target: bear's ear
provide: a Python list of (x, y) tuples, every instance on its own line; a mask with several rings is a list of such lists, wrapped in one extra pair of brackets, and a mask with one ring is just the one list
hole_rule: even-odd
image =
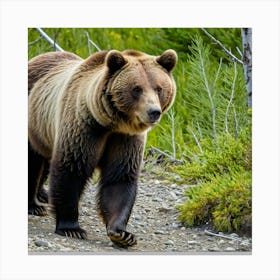
[(157, 63), (159, 64), (169, 72), (174, 68), (177, 62), (177, 55), (175, 51), (171, 49), (167, 50), (160, 56), (156, 58)]
[(127, 62), (123, 55), (118, 51), (114, 50), (110, 50), (106, 57), (106, 64), (108, 67), (111, 73), (113, 73), (122, 68)]

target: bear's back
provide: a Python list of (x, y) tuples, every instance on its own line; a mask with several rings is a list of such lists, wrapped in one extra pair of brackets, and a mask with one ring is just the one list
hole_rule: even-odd
[(50, 52), (38, 56), (30, 60), (28, 64), (28, 94), (29, 94), (35, 83), (40, 79), (46, 75), (54, 68), (66, 62), (76, 61), (79, 62), (83, 60), (78, 56), (72, 53), (66, 52)]

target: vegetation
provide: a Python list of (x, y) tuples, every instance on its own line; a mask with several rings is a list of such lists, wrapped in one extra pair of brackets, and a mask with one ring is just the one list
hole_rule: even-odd
[[(187, 189), (185, 203), (177, 208), (181, 211), (179, 218), (187, 227), (209, 223), (218, 231), (243, 231), (250, 232), (251, 220), (251, 112), (246, 105), (247, 100), (244, 76), (242, 65), (234, 63), (201, 29), (163, 28), (101, 28), (95, 29), (47, 28), (43, 30), (61, 47), (65, 50), (73, 52), (84, 58), (98, 49), (89, 41), (91, 40), (101, 49), (135, 49), (159, 56), (164, 50), (171, 48), (177, 51), (179, 59), (174, 75), (177, 86), (177, 96), (173, 107), (164, 117), (159, 125), (148, 134), (147, 150), (154, 147), (176, 160), (180, 160), (181, 164), (169, 164), (168, 168), (179, 175), (182, 179), (177, 182), (195, 185)], [(237, 57), (241, 58), (239, 52), (242, 48), (241, 30), (236, 28), (206, 29)], [(31, 28), (28, 32), (29, 47), (28, 52), (29, 58), (54, 49), (49, 43), (40, 36), (36, 29)]]

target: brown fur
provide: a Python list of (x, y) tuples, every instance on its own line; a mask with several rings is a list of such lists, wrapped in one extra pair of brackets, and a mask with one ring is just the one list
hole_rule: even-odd
[(64, 52), (47, 53), (34, 58), (29, 63), (29, 107), (28, 118), (29, 124), (30, 162), (29, 167), (31, 191), (29, 202), (32, 207), (29, 213), (43, 213), (42, 207), (38, 209), (32, 197), (33, 192), (39, 191), (43, 175), (46, 174), (46, 159), (50, 164), (50, 176), (51, 199), (56, 215), (56, 232), (63, 235), (68, 234), (83, 238), (85, 233), (78, 225), (78, 200), (87, 181), (96, 167), (101, 168), (100, 190), (98, 196), (99, 209), (107, 228), (108, 235), (113, 242), (129, 245), (135, 243), (134, 235), (126, 232), (125, 228), (134, 202), (147, 131), (159, 122), (162, 114), (171, 106), (175, 96), (175, 85), (171, 72), (177, 61), (176, 53), (170, 49), (159, 56), (152, 56), (133, 50), (127, 50), (123, 52), (113, 51), (104, 51), (96, 53), (84, 60), (73, 54)]

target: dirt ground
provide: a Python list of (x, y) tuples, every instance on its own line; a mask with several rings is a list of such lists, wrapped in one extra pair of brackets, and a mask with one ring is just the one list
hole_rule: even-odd
[(214, 233), (209, 226), (193, 228), (186, 228), (177, 220), (178, 212), (175, 208), (175, 206), (184, 202), (185, 198), (183, 194), (188, 185), (176, 185), (165, 179), (169, 176), (164, 170), (161, 174), (143, 170), (141, 177), (136, 201), (128, 225), (127, 230), (137, 235), (137, 245), (126, 249), (117, 247), (107, 238), (105, 227), (97, 213), (95, 205), (95, 196), (96, 186), (92, 185), (88, 186), (82, 198), (80, 205), (80, 216), (79, 220), (81, 227), (87, 231), (88, 236), (88, 240), (81, 240), (63, 237), (54, 233), (55, 225), (54, 218), (50, 215), (42, 217), (34, 216), (29, 215), (28, 224), (28, 246), (29, 254), (119, 254), (123, 253), (156, 254), (162, 253), (169, 254), (210, 254), (214, 253), (225, 254), (250, 254), (252, 250), (252, 239), (248, 237), (235, 234)]

